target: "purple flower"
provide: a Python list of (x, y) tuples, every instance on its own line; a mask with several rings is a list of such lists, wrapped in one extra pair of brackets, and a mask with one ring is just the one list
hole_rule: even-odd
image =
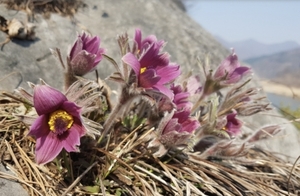
[(155, 35), (150, 35), (148, 36), (144, 39), (142, 39), (142, 34), (140, 29), (136, 29), (135, 32), (135, 36), (134, 40), (136, 44), (137, 53), (141, 54), (144, 50), (145, 50), (151, 45), (154, 43), (157, 43), (161, 45), (161, 47), (164, 43), (164, 41), (158, 41)]
[(235, 136), (239, 134), (241, 132), (242, 122), (236, 118), (237, 113), (236, 112), (232, 112), (234, 113), (231, 113), (226, 116), (227, 122), (224, 128), (223, 129), (231, 136)]
[(188, 77), (190, 78), (188, 79), (186, 87), (187, 89), (186, 91), (190, 93), (191, 97), (192, 96), (196, 94), (200, 94), (201, 90), (202, 92), (202, 87), (201, 85), (199, 76), (190, 76), (192, 77)]
[(29, 135), (35, 136), (36, 140), (36, 147), (35, 151), (36, 155), (36, 162), (39, 164), (43, 164), (47, 163), (51, 161), (60, 153), (63, 148), (68, 152), (78, 151), (77, 146), (80, 145), (80, 138), (87, 132), (83, 125), (80, 114), (82, 109), (74, 103), (67, 100), (66, 96), (59, 91), (47, 85), (36, 85), (34, 88), (33, 100), (34, 106), (38, 115), (39, 115), (32, 125), (30, 130)]
[(100, 38), (97, 36), (92, 37), (88, 35), (84, 32), (82, 35), (78, 35), (77, 39), (73, 45), (69, 55), (70, 65), (75, 75), (82, 76), (94, 70), (95, 69), (97, 64), (102, 60), (103, 56), (102, 56), (105, 52), (106, 51), (102, 48), (98, 48), (100, 47)]
[(192, 108), (192, 104), (188, 99), (190, 95), (190, 93), (188, 92), (184, 92), (182, 87), (179, 85), (175, 86), (173, 83), (170, 88), (173, 92), (174, 93), (174, 97), (173, 102), (176, 106), (177, 111), (186, 110), (190, 110)]
[(243, 76), (251, 71), (249, 67), (241, 67), (236, 54), (232, 50), (232, 54), (227, 57), (218, 67), (213, 76), (213, 79), (223, 81), (224, 84), (232, 84), (237, 82), (240, 81)]
[(163, 129), (161, 135), (159, 139), (161, 143), (167, 146), (173, 146), (185, 144), (190, 137), (194, 130), (196, 130), (200, 125), (200, 124), (196, 118), (188, 116), (190, 115), (190, 111), (182, 111), (180, 112), (176, 112), (172, 117), (167, 123)]
[(137, 44), (141, 51), (140, 55), (135, 56), (134, 54), (130, 52), (123, 56), (122, 60), (132, 68), (136, 76), (137, 80), (138, 87), (141, 87), (147, 90), (153, 90), (158, 91), (164, 94), (168, 97), (172, 99), (173, 95), (171, 90), (165, 87), (165, 85), (173, 80), (180, 75), (179, 65), (169, 62), (169, 58), (170, 58), (168, 53), (160, 53), (163, 46), (163, 41), (156, 41), (156, 37), (148, 37), (148, 39), (142, 40), (138, 30), (135, 38), (137, 43)]

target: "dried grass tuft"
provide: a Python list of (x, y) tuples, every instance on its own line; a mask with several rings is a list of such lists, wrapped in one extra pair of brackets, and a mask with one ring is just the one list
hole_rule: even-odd
[(147, 149), (148, 136), (153, 130), (141, 125), (132, 130), (115, 127), (115, 131), (111, 133), (104, 145), (96, 148), (88, 145), (89, 137), (83, 138), (81, 153), (71, 153), (70, 157), (72, 161), (73, 179), (69, 176), (65, 168), (59, 167), (53, 163), (42, 166), (37, 165), (34, 160), (34, 151), (35, 141), (26, 135), (29, 128), (19, 120), (17, 115), (23, 115), (31, 111), (19, 100), (15, 100), (5, 95), (0, 95), (0, 156), (2, 164), (11, 170), (16, 176), (0, 172), (0, 177), (9, 180), (19, 182), (30, 195), (48, 195), (52, 196), (65, 195), (157, 195), (165, 196), (170, 195), (226, 195), (230, 196), (241, 195), (286, 195), (295, 196), (300, 194), (300, 163), (290, 164), (268, 151), (256, 148), (247, 149), (243, 156), (234, 158), (212, 157), (205, 159), (200, 158), (196, 153), (182, 153), (171, 151), (161, 159), (153, 157), (151, 150)]
[(82, 0), (25, 0), (27, 1), (21, 0), (2, 0), (0, 3), (6, 4), (7, 8), (9, 9), (26, 11), (29, 15), (36, 14), (36, 13), (43, 14), (46, 18), (50, 18), (51, 13), (57, 13), (63, 16), (73, 16), (80, 8), (84, 8), (87, 4), (84, 4)]

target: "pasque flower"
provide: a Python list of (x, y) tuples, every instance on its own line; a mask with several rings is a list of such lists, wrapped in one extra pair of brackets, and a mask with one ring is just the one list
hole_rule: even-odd
[(224, 128), (223, 128), (231, 137), (234, 136), (238, 135), (241, 132), (242, 122), (236, 118), (237, 113), (235, 112), (228, 114), (226, 117), (227, 122)]
[(164, 43), (163, 41), (157, 41), (155, 36), (149, 36), (142, 41), (141, 36), (139, 29), (136, 32), (135, 40), (137, 43), (139, 49), (137, 54), (130, 52), (123, 56), (122, 60), (132, 68), (136, 76), (138, 87), (141, 87), (147, 90), (153, 90), (158, 91), (164, 94), (170, 98), (174, 98), (173, 97), (172, 91), (164, 86), (173, 80), (180, 75), (179, 65), (169, 62), (170, 57), (168, 53), (160, 53)]
[(186, 143), (186, 141), (191, 135), (200, 125), (200, 124), (196, 118), (190, 116), (190, 110), (192, 106), (192, 103), (188, 101), (188, 98), (190, 94), (189, 92), (185, 92), (181, 86), (172, 84), (170, 89), (174, 92), (174, 97), (173, 102), (176, 107), (176, 111), (173, 114), (171, 118), (169, 117), (163, 120), (168, 121), (162, 129), (160, 140), (162, 144), (168, 146), (175, 145), (173, 146), (184, 144)]
[[(239, 82), (243, 77), (245, 75), (251, 72), (251, 69), (248, 67), (241, 67), (237, 56), (232, 49), (232, 53), (219, 65), (213, 75), (211, 71), (206, 77), (206, 81), (204, 85), (203, 93), (202, 98), (223, 88), (231, 84), (233, 84)], [(196, 104), (194, 105), (198, 105), (200, 104)]]
[(39, 164), (43, 164), (47, 163), (51, 161), (64, 149), (68, 152), (78, 151), (77, 146), (80, 145), (80, 139), (86, 132), (86, 130), (82, 123), (81, 116), (81, 108), (74, 103), (67, 100), (66, 96), (59, 91), (47, 85), (34, 85), (33, 103), (37, 113), (39, 115), (32, 125), (30, 129), (29, 135), (35, 136), (36, 140), (36, 147), (35, 151), (36, 155), (36, 162)]
[[(154, 43), (156, 43), (162, 46), (164, 43), (164, 41), (162, 40), (158, 41), (155, 35), (150, 35), (143, 39), (142, 38), (142, 34), (140, 29), (136, 29), (135, 31), (135, 35), (134, 39), (136, 46), (136, 52), (140, 54), (145, 50), (151, 45)], [(134, 54), (134, 51), (133, 52)]]
[(188, 99), (190, 95), (190, 93), (188, 92), (183, 91), (183, 90), (182, 86), (178, 85), (175, 86), (173, 83), (170, 87), (170, 88), (173, 92), (174, 93), (174, 97), (173, 102), (176, 106), (177, 111), (188, 110), (190, 110), (192, 108), (192, 104)]
[(162, 132), (162, 134), (160, 138), (161, 143), (167, 146), (173, 146), (185, 144), (187, 140), (191, 135), (200, 125), (200, 124), (196, 118), (190, 116), (190, 112), (188, 111), (182, 111), (180, 112), (176, 112), (173, 116), (168, 122), (164, 128)]
[(217, 69), (214, 74), (213, 77), (214, 80), (218, 80), (222, 81), (223, 84), (232, 84), (237, 82), (240, 81), (243, 76), (251, 71), (249, 67), (244, 67), (240, 66), (237, 55), (234, 53), (234, 49), (231, 54), (217, 67)]
[(93, 36), (95, 37), (90, 36), (84, 32), (82, 34), (78, 35), (77, 39), (73, 45), (71, 50), (69, 54), (69, 62), (72, 70), (75, 75), (82, 76), (95, 69), (97, 64), (102, 60), (103, 56), (102, 56), (105, 52), (106, 51), (102, 48), (98, 48), (100, 47), (100, 38), (97, 36)]

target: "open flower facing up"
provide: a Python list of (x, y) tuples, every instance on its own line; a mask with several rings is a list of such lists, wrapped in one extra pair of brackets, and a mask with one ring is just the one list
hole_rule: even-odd
[(222, 81), (223, 84), (232, 84), (237, 82), (241, 80), (243, 76), (251, 71), (249, 67), (241, 67), (236, 54), (232, 50), (232, 54), (229, 55), (218, 67), (213, 76), (213, 79)]
[(149, 36), (147, 39), (143, 40), (141, 38), (140, 32), (136, 30), (136, 34), (135, 38), (139, 49), (139, 54), (134, 54), (130, 52), (123, 56), (122, 60), (132, 68), (136, 76), (137, 86), (143, 88), (147, 90), (151, 90), (158, 91), (172, 99), (173, 95), (172, 91), (164, 86), (173, 80), (180, 75), (179, 65), (169, 62), (169, 58), (170, 58), (168, 53), (160, 53), (164, 43), (163, 41), (157, 41), (155, 36)]
[(36, 155), (36, 162), (39, 164), (43, 164), (47, 163), (51, 161), (60, 153), (63, 148), (68, 152), (78, 151), (77, 146), (80, 145), (80, 138), (87, 132), (82, 123), (81, 116), (80, 117), (81, 108), (74, 103), (67, 100), (66, 96), (59, 91), (47, 85), (35, 85), (34, 88), (33, 100), (34, 106), (38, 115), (39, 115), (32, 125), (30, 130), (29, 135), (35, 136), (36, 140), (36, 147), (35, 151)]
[(102, 56), (105, 52), (106, 51), (102, 48), (98, 48), (100, 47), (100, 38), (97, 36), (92, 37), (88, 35), (84, 32), (85, 33), (79, 34), (77, 39), (73, 45), (69, 55), (69, 60), (70, 66), (74, 74), (78, 76), (82, 76), (94, 70), (95, 69), (97, 64), (102, 60), (103, 56)]

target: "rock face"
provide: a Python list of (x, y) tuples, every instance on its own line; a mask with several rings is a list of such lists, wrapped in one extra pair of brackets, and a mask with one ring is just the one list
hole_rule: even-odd
[[(16, 71), (10, 78), (2, 81), (0, 87), (6, 89), (14, 89), (23, 78), (22, 86), (27, 88), (25, 81), (37, 82), (40, 77), (57, 88), (61, 88), (61, 82), (62, 75), (59, 63), (50, 54), (49, 48), (59, 47), (63, 55), (67, 54), (68, 49), (72, 44), (76, 37), (76, 33), (87, 29), (91, 34), (100, 36), (102, 40), (101, 46), (107, 48), (107, 54), (118, 60), (120, 58), (119, 51), (116, 39), (118, 35), (128, 32), (129, 36), (133, 37), (135, 28), (140, 28), (145, 36), (151, 34), (157, 35), (158, 39), (163, 39), (168, 42), (166, 49), (171, 55), (172, 61), (179, 63), (185, 69), (196, 68), (195, 57), (209, 53), (213, 63), (219, 63), (228, 52), (208, 33), (199, 25), (188, 17), (176, 4), (171, 1), (148, 1), (144, 0), (122, 1), (115, 0), (109, 1), (94, 1), (89, 0), (84, 1), (87, 6), (76, 14), (73, 23), (70, 18), (62, 17), (56, 14), (52, 14), (50, 19), (44, 19), (41, 15), (36, 15), (35, 24), (37, 25), (36, 32), (37, 40), (33, 42), (32, 41), (16, 40), (5, 45), (3, 51), (0, 52), (0, 61), (1, 77)], [(21, 12), (14, 14), (16, 11), (8, 10), (2, 5), (0, 11), (8, 19), (14, 17), (22, 21), (26, 19), (25, 13)], [(107, 77), (114, 69), (112, 65), (103, 61), (98, 68), (101, 78)], [(6, 34), (0, 32), (0, 40), (5, 40)], [(105, 70), (100, 68), (105, 66)], [(22, 77), (18, 73), (22, 72)]]
[[(0, 178), (0, 196), (24, 196), (28, 195), (24, 190), (20, 184), (16, 182), (5, 180), (7, 179)], [(12, 172), (11, 172), (8, 170), (0, 163), (0, 171), (8, 174), (9, 175), (13, 175)]]
[[(99, 35), (102, 41), (100, 46), (107, 49), (107, 54), (120, 62), (120, 54), (116, 40), (117, 35), (128, 31), (129, 37), (133, 37), (135, 28), (140, 28), (145, 36), (151, 34), (155, 34), (158, 38), (168, 42), (165, 50), (171, 54), (171, 60), (180, 64), (184, 71), (197, 70), (198, 66), (196, 62), (196, 56), (202, 58), (208, 53), (211, 59), (210, 64), (217, 66), (230, 52), (221, 46), (215, 39), (198, 24), (186, 15), (182, 9), (178, 8), (177, 4), (172, 1), (140, 0), (97, 0), (99, 1), (85, 0), (86, 7), (75, 14), (75, 18), (72, 19), (55, 14), (52, 14), (50, 19), (44, 19), (41, 15), (36, 15), (34, 23), (37, 25), (36, 31), (37, 41), (14, 40), (6, 45), (0, 53), (0, 90), (7, 90), (11, 91), (18, 86), (27, 87), (26, 81), (37, 83), (39, 78), (43, 78), (49, 84), (59, 89), (62, 89), (62, 77), (61, 66), (51, 54), (48, 48), (53, 48), (58, 47), (66, 57), (68, 49), (72, 44), (76, 37), (76, 33), (86, 29), (93, 35)], [(261, 126), (267, 124), (281, 124), (287, 128), (280, 136), (276, 136), (271, 140), (262, 144), (267, 148), (274, 151), (296, 157), (300, 155), (299, 140), (300, 136), (293, 126), (287, 125), (287, 121), (280, 117), (275, 119), (274, 115), (279, 115), (274, 112), (271, 114), (259, 114), (246, 124), (252, 129), (257, 129)], [(22, 12), (18, 12), (6, 9), (4, 5), (0, 5), (0, 12), (6, 19), (16, 18), (25, 22), (26, 14)], [(114, 67), (108, 62), (103, 60), (98, 67), (101, 78), (105, 78), (114, 71)], [(0, 42), (4, 41), (6, 37), (6, 33), (0, 32)], [(252, 84), (259, 85), (257, 81)]]

